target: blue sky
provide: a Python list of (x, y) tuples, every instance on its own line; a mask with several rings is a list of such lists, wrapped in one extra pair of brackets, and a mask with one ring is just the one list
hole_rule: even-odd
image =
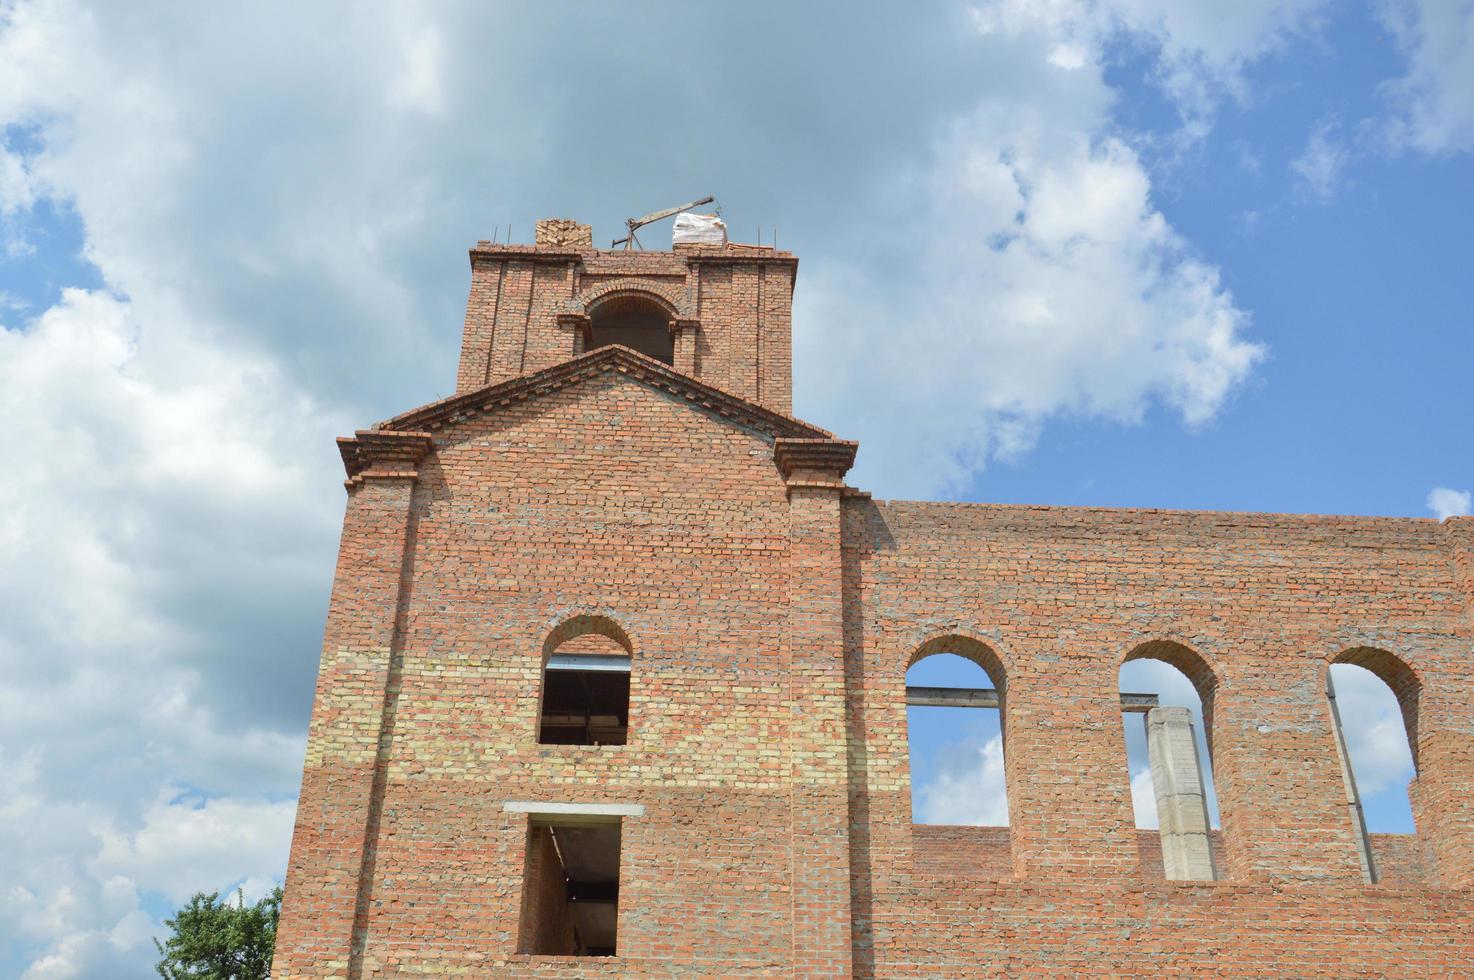
[[(204, 11), (148, 2), (92, 6), (73, 0), (0, 0), (0, 387), (13, 463), (0, 483), (0, 662), (0, 758), (9, 773), (0, 804), (0, 974), (30, 977), (148, 976), (161, 915), (199, 889), (265, 890), (284, 867), (343, 494), (333, 437), (450, 392), (467, 283), (465, 247), (499, 228), (526, 242), (537, 217), (576, 216), (612, 239), (627, 216), (714, 192), (737, 239), (772, 234), (801, 256), (795, 339), (798, 414), (862, 443), (853, 482), (884, 497), (1429, 516), (1469, 511), (1473, 281), (1467, 217), (1474, 202), (1474, 10), (1466, 0), (1244, 0), (984, 0), (896, 5), (446, 4), (375, 11), (267, 3)], [(959, 728), (919, 720), (921, 795), (956, 818), (986, 819), (999, 794), (986, 712)], [(1374, 827), (1406, 830), (1407, 745), (1378, 686), (1350, 672), (1340, 690), (1369, 722), (1351, 747)], [(1169, 704), (1193, 701), (1185, 682), (1147, 664), (1129, 686), (1155, 685)]]

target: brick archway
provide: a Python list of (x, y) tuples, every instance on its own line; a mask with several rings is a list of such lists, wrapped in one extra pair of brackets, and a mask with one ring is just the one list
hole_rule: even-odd
[(691, 317), (690, 300), (687, 289), (654, 282), (645, 278), (624, 277), (596, 284), (568, 301), (568, 312), (590, 316), (596, 308), (617, 297), (638, 296), (658, 304), (670, 314), (671, 319), (685, 319)]

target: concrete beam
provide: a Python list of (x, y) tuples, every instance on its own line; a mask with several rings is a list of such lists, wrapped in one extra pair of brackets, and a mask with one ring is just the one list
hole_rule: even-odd
[(527, 814), (534, 825), (578, 826), (614, 823), (625, 817), (636, 818), (645, 816), (646, 809), (643, 804), (613, 803), (579, 803), (524, 801), (506, 801), (503, 805), (503, 812)]
[(631, 673), (631, 658), (627, 656), (600, 654), (554, 654), (549, 658), (545, 669), (554, 670)]
[[(917, 686), (908, 685), (906, 689), (906, 702), (908, 706), (963, 707), (977, 708), (999, 708), (1000, 702), (997, 690)], [(1157, 695), (1124, 693), (1120, 695), (1121, 710), (1125, 712), (1146, 712), (1157, 706), (1158, 700)]]

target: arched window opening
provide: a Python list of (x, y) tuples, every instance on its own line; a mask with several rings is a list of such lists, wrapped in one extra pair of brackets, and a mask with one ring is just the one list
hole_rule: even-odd
[(552, 633), (545, 644), (538, 740), (539, 744), (625, 745), (628, 735), (632, 648), (626, 634), (613, 622), (602, 617), (586, 616), (568, 622)]
[(1172, 880), (1214, 880), (1222, 866), (1219, 811), (1213, 781), (1208, 739), (1215, 677), (1203, 658), (1180, 644), (1163, 641), (1144, 644), (1130, 653), (1119, 671), (1123, 729), (1142, 872)]
[(1416, 774), (1415, 756), (1419, 684), (1411, 669), (1389, 652), (1370, 648), (1357, 648), (1343, 652), (1327, 670), (1327, 692), (1354, 829), (1360, 838), (1363, 867), (1368, 881), (1400, 879), (1414, 871), (1398, 865), (1403, 849), (1397, 847), (1396, 837), (1415, 834), (1416, 827), (1407, 789)]
[(955, 637), (929, 643), (918, 652), (906, 675), (908, 743), (913, 823), (994, 827), (1009, 826), (1004, 758), (1002, 669), (995, 655), (985, 645), (971, 639)]
[(590, 349), (616, 344), (628, 347), (668, 365), (673, 364), (674, 344), (670, 326), (672, 315), (664, 306), (647, 296), (631, 293), (613, 296), (596, 305), (590, 312)]

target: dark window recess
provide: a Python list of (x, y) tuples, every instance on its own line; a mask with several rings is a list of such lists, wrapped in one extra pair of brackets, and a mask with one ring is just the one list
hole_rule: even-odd
[(673, 363), (673, 340), (670, 330), (670, 315), (658, 305), (640, 296), (616, 296), (599, 305), (591, 314), (591, 349), (613, 344), (624, 345), (669, 365)]
[(626, 744), (629, 721), (630, 658), (597, 654), (553, 655), (545, 669), (538, 741), (542, 744), (620, 745)]
[(621, 826), (618, 820), (588, 823), (544, 823), (535, 815), (529, 825), (519, 952), (536, 955), (613, 956), (616, 952)]

